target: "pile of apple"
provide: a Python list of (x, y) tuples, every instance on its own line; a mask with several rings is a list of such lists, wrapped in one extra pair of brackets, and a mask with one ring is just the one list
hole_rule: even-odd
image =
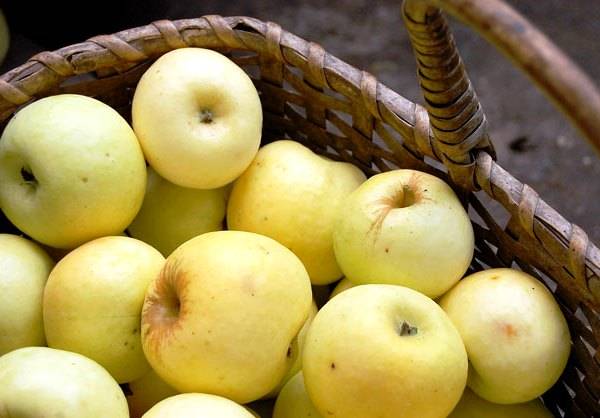
[[(297, 142), (282, 139), (261, 147), (262, 112), (259, 96), (251, 80), (236, 64), (215, 51), (186, 47), (161, 56), (143, 75), (133, 97), (131, 127), (114, 109), (94, 99), (77, 95), (54, 95), (22, 107), (9, 122), (0, 139), (0, 206), (5, 215), (25, 236), (0, 234), (0, 417), (155, 418), (253, 418), (246, 405), (259, 399), (276, 398), (273, 418), (372, 418), (551, 417), (538, 398), (557, 381), (570, 355), (570, 337), (566, 321), (550, 292), (537, 279), (514, 269), (490, 269), (465, 276), (474, 253), (474, 234), (468, 215), (452, 189), (436, 176), (411, 170), (394, 170), (367, 178), (356, 166), (321, 157)], [(327, 296), (317, 305), (314, 294)]]

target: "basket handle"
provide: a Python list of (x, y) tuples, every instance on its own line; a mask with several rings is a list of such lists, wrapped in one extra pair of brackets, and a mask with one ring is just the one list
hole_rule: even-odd
[(468, 189), (476, 189), (473, 178), (475, 159), (473, 150), (484, 149), (493, 155), (493, 148), (488, 136), (486, 118), (469, 80), (446, 21), (441, 13), (443, 9), (470, 26), (511, 59), (553, 102), (558, 109), (564, 113), (596, 150), (600, 153), (600, 93), (589, 77), (543, 34), (515, 10), (501, 0), (403, 0), (403, 15), (417, 59), (418, 74), (430, 120), (431, 131), (438, 154), (455, 182)]

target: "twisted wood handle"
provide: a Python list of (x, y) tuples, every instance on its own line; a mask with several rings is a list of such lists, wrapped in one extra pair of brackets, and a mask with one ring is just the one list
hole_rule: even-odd
[(472, 168), (475, 158), (473, 150), (483, 148), (494, 154), (487, 133), (485, 116), (469, 80), (446, 22), (439, 9), (443, 9), (473, 28), (501, 51), (529, 76), (532, 80), (570, 120), (595, 149), (600, 153), (600, 93), (596, 85), (557, 47), (543, 34), (511, 7), (501, 0), (404, 0), (403, 15), (417, 59), (419, 77), (431, 123), (432, 135), (442, 159), (456, 182), (472, 190)]

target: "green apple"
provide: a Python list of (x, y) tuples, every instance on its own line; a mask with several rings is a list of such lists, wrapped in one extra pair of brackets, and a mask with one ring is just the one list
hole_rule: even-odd
[(142, 314), (142, 340), (144, 352), (153, 369), (169, 384), (181, 392), (198, 392), (219, 394), (240, 403), (250, 402), (266, 395), (280, 382), (289, 367), (288, 354), (292, 342), (308, 317), (312, 299), (310, 280), (302, 263), (293, 253), (273, 239), (253, 233), (238, 231), (217, 231), (203, 234), (184, 243), (169, 256), (161, 272), (148, 288)]
[(43, 417), (80, 418), (97, 418), (101, 417), (120, 418), (129, 418), (126, 399), (120, 387), (107, 371), (94, 361), (76, 353), (44, 347), (28, 347), (15, 350), (0, 357), (0, 418), (39, 418)]
[(451, 319), (462, 336), (470, 361), (468, 385), (479, 396), (491, 402), (506, 404), (527, 402), (543, 394), (558, 380), (566, 365), (570, 353), (571, 341), (568, 326), (558, 304), (548, 289), (532, 276), (514, 269), (501, 268), (486, 270), (472, 274), (462, 280), (440, 299), (439, 303)]
[(44, 291), (43, 304), (44, 325), (48, 346), (79, 353), (96, 361), (108, 370), (119, 383), (129, 382), (139, 378), (150, 370), (142, 349), (140, 334), (140, 317), (146, 290), (149, 284), (159, 273), (165, 262), (164, 258), (157, 250), (141, 241), (129, 237), (113, 236), (100, 238), (89, 242), (72, 251), (58, 262), (50, 274)]
[(467, 388), (458, 404), (448, 418), (552, 418), (554, 417), (545, 407), (539, 398), (525, 403), (506, 405), (497, 404), (489, 402), (479, 397)]
[(368, 284), (351, 288), (339, 294), (320, 309), (309, 329), (304, 346), (303, 371), (307, 393), (322, 417), (341, 418), (445, 418), (459, 401), (466, 384), (468, 363), (465, 348), (458, 332), (444, 311), (433, 300), (418, 292), (402, 286), (381, 284)]
[(273, 412), (273, 418), (322, 418), (322, 415), (318, 412), (306, 391), (302, 370), (293, 376), (285, 385), (279, 394), (276, 401)]
[(233, 401), (223, 397), (211, 394), (199, 393), (185, 393), (170, 397), (160, 402), (143, 415), (143, 418), (238, 418), (254, 418), (254, 415), (243, 406), (238, 404)]
[(95, 99), (78, 95), (64, 94), (43, 98), (18, 111), (5, 128), (0, 141), (0, 206), (9, 220), (22, 231), (41, 243), (60, 248), (73, 248), (94, 238), (121, 233), (134, 218), (142, 204), (146, 181), (146, 168), (141, 148), (133, 131), (128, 124), (115, 110)]
[(288, 361), (290, 365), (287, 372), (276, 388), (271, 391), (267, 396), (267, 398), (275, 398), (285, 384), (302, 369), (302, 354), (307, 332), (312, 322), (318, 311), (318, 309), (315, 301), (313, 300), (309, 314), (309, 316), (293, 341), (288, 352)]
[(0, 65), (2, 64), (7, 54), (9, 48), (10, 42), (10, 35), (7, 21), (4, 14), (0, 8)]
[(205, 190), (180, 187), (159, 176), (153, 169), (149, 167), (147, 188), (143, 204), (135, 219), (128, 228), (128, 232), (133, 236), (151, 245), (157, 249), (166, 257), (176, 248), (184, 242), (200, 234), (223, 229), (223, 224), (225, 216), (228, 187)]
[(42, 299), (44, 287), (54, 263), (49, 256), (37, 244), (20, 236), (9, 234), (0, 234), (0, 356), (15, 349), (28, 346), (45, 346), (45, 340), (42, 313)]
[(346, 290), (356, 286), (355, 284), (351, 282), (348, 278), (345, 277), (341, 280), (340, 280), (334, 288), (329, 297), (329, 299), (333, 298), (334, 297), (340, 293)]
[(140, 418), (146, 412), (156, 404), (162, 400), (178, 394), (178, 392), (161, 379), (153, 370), (151, 370), (140, 378), (128, 383), (129, 391), (127, 394), (127, 401), (129, 406), (130, 418)]
[(245, 170), (255, 156), (260, 145), (262, 125), (262, 109), (257, 91), (248, 75), (232, 61), (216, 51), (199, 48), (181, 48), (164, 54), (143, 74), (136, 88), (132, 105), (132, 121), (134, 129), (139, 138), (148, 162), (161, 176), (182, 187), (209, 189), (221, 187), (231, 182)]
[(448, 290), (464, 275), (471, 261), (474, 250), (474, 233), (467, 213), (453, 190), (442, 180), (432, 175), (414, 170), (394, 170), (373, 176), (350, 195), (345, 201), (334, 226), (333, 237), (335, 255), (345, 276), (355, 284), (375, 283), (396, 284), (412, 288), (434, 299)]
[(348, 163), (333, 161), (314, 153), (306, 147), (294, 141), (280, 140), (267, 145), (261, 148), (252, 164), (234, 184), (228, 207), (227, 220), (229, 229), (250, 231), (265, 235), (277, 240), (294, 252), (305, 265), (313, 284), (325, 284), (333, 282), (341, 277), (342, 273), (336, 261), (333, 249), (332, 232), (334, 219), (341, 208), (346, 212), (343, 202), (346, 196), (360, 185), (365, 179), (365, 175), (356, 167)]

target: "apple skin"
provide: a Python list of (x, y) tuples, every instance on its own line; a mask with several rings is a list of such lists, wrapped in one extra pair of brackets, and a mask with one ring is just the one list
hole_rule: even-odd
[(277, 240), (290, 249), (300, 258), (306, 267), (313, 284), (318, 285), (328, 284), (340, 278), (342, 273), (336, 261), (333, 249), (332, 232), (334, 219), (342, 206), (345, 197), (367, 179), (358, 168), (348, 163), (333, 161), (314, 153), (302, 144), (287, 140), (280, 140), (262, 147), (248, 169), (235, 181), (228, 206), (227, 221), (230, 229), (254, 232), (265, 235)]
[(131, 127), (114, 109), (95, 99), (75, 94), (61, 94), (40, 99), (18, 111), (5, 128), (0, 141), (0, 206), (9, 220), (22, 231), (40, 243), (59, 248), (73, 248), (94, 238), (121, 233), (134, 218), (142, 203), (146, 182), (146, 168), (141, 148)]
[(46, 345), (44, 332), (42, 312), (42, 298), (45, 285), (54, 263), (41, 247), (28, 239), (13, 234), (0, 234), (0, 356), (18, 348), (29, 346), (42, 346)]
[(44, 347), (27, 347), (15, 350), (0, 357), (0, 417), (38, 418), (42, 417), (87, 418), (109, 417), (114, 418), (129, 418), (126, 399), (120, 387), (107, 371), (94, 361), (76, 353)]
[(214, 393), (244, 404), (265, 396), (280, 382), (289, 367), (288, 354), (290, 345), (308, 317), (312, 299), (310, 280), (302, 263), (292, 252), (271, 238), (252, 233), (239, 231), (218, 231), (203, 234), (184, 243), (169, 256), (160, 274), (148, 287), (142, 314), (142, 340), (144, 352), (152, 367), (161, 378), (180, 392)]
[(467, 388), (458, 404), (448, 418), (555, 418), (545, 407), (539, 398), (525, 403), (507, 405), (495, 404), (487, 401), (479, 397)]
[(304, 383), (303, 373), (300, 371), (293, 376), (285, 385), (279, 394), (275, 403), (273, 413), (273, 418), (322, 418), (322, 415), (318, 412), (307, 393)]
[(130, 418), (139, 418), (156, 404), (164, 399), (178, 394), (179, 393), (165, 382), (152, 370), (140, 378), (127, 384), (131, 393), (126, 396), (129, 407)]
[(142, 75), (135, 92), (132, 105), (132, 123), (150, 165), (164, 178), (183, 187), (209, 189), (221, 187), (231, 182), (245, 170), (255, 156), (260, 144), (262, 127), (262, 109), (258, 94), (251, 80), (243, 70), (227, 57), (215, 51), (201, 48), (183, 48), (171, 51), (163, 55)]
[(474, 252), (474, 233), (469, 217), (453, 190), (442, 180), (432, 175), (418, 171), (401, 169), (375, 175), (365, 182), (346, 199), (334, 226), (333, 238), (335, 255), (345, 276), (355, 284), (377, 283), (402, 285), (416, 290), (434, 299), (444, 293), (458, 281), (467, 270)]
[(334, 297), (340, 293), (346, 290), (356, 286), (355, 284), (351, 282), (348, 278), (345, 277), (341, 280), (340, 280), (334, 288), (329, 297), (329, 299), (333, 298)]
[(529, 401), (543, 394), (557, 381), (565, 367), (569, 356), (571, 341), (566, 321), (557, 303), (548, 289), (540, 282), (528, 274), (514, 269), (501, 268), (487, 270), (472, 274), (462, 280), (439, 300), (440, 305), (447, 313), (462, 336), (470, 361), (468, 385), (479, 396), (491, 402), (504, 404), (521, 403)]
[(108, 370), (119, 383), (126, 383), (139, 378), (150, 370), (142, 349), (140, 334), (141, 312), (146, 290), (149, 284), (159, 273), (166, 260), (157, 250), (141, 241), (129, 237), (113, 236), (100, 238), (89, 242), (72, 251), (59, 261), (50, 274), (45, 288), (43, 302), (44, 325), (48, 346), (79, 353), (96, 361)]
[(468, 364), (466, 351), (459, 334), (444, 311), (431, 299), (418, 292), (402, 286), (379, 284), (368, 284), (351, 288), (339, 294), (320, 309), (309, 329), (304, 346), (303, 371), (307, 393), (321, 416), (335, 418), (435, 418), (446, 417), (458, 402), (465, 388)]
[(10, 43), (10, 34), (7, 21), (5, 16), (2, 10), (0, 8), (0, 65), (3, 63), (8, 51)]
[(170, 397), (160, 402), (143, 415), (143, 418), (197, 418), (202, 417), (213, 418), (254, 418), (254, 415), (243, 406), (238, 404), (231, 400), (217, 395), (201, 393), (185, 393)]
[(162, 253), (166, 257), (176, 248), (184, 242), (202, 233), (222, 230), (225, 216), (228, 193), (228, 187), (206, 190), (180, 187), (159, 176), (150, 166), (147, 175), (148, 180), (145, 197), (141, 208), (136, 217), (127, 229), (131, 236), (139, 239), (151, 245)]

